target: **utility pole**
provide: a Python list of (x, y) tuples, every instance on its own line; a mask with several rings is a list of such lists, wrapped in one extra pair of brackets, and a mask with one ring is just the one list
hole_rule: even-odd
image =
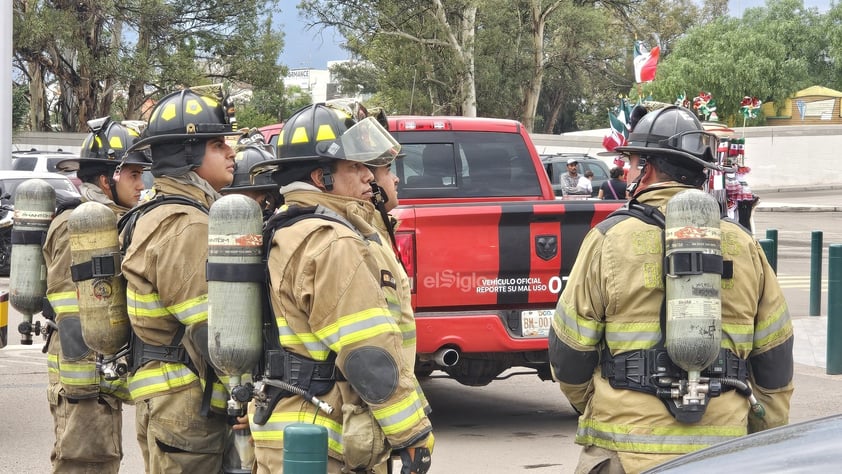
[(0, 113), (4, 114), (5, 119), (0, 118), (0, 141), (0, 169), (11, 169), (12, 131), (12, 78), (11, 74), (13, 29), (13, 1), (4, 1), (2, 9), (5, 13), (0, 12), (0, 31), (6, 31), (0, 44), (0, 64), (6, 64), (5, 68), (0, 66), (0, 84), (7, 84), (0, 92)]

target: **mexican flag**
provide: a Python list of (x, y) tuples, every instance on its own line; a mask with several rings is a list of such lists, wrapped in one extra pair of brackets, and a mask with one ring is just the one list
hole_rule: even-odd
[(609, 112), (609, 119), (611, 130), (610, 134), (604, 137), (602, 144), (606, 150), (610, 152), (613, 151), (616, 147), (625, 145), (628, 132), (628, 129), (623, 121)]
[(635, 41), (634, 48), (634, 56), (633, 61), (635, 73), (635, 81), (638, 83), (650, 82), (654, 80), (660, 52), (658, 45), (647, 52), (641, 41)]

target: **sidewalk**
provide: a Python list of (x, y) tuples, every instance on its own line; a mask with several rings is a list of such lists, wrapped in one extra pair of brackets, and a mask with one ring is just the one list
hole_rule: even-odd
[(827, 351), (827, 316), (803, 316), (799, 317), (793, 317), (794, 343), (793, 354), (795, 363), (826, 369)]

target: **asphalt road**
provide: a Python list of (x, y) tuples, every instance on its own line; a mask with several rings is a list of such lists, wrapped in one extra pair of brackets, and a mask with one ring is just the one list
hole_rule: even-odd
[[(482, 387), (464, 387), (449, 379), (429, 378), (421, 382), (434, 411), (432, 417), (437, 440), (431, 473), (571, 473), (581, 449), (573, 443), (577, 417), (555, 384), (541, 381), (533, 375), (517, 375)], [(10, 346), (0, 350), (0, 473), (50, 471), (49, 454), (53, 439), (52, 424), (46, 399), (46, 356), (40, 352), (41, 341), (36, 338), (36, 346), (19, 347), (16, 329), (20, 316), (11, 309), (10, 322)], [(813, 230), (823, 230), (825, 245), (842, 242), (842, 212), (768, 212), (755, 212), (755, 234), (764, 238), (766, 229), (776, 228), (779, 235), (778, 273), (794, 318), (806, 318), (809, 298), (810, 235)], [(842, 375), (826, 375), (824, 368), (796, 363), (796, 390), (792, 401), (791, 422), (803, 421), (840, 412), (838, 395), (842, 390)], [(134, 435), (134, 408), (127, 405), (124, 415), (124, 455), (122, 473), (142, 473), (143, 465)], [(795, 202), (809, 205), (834, 199), (839, 204), (838, 189), (804, 193), (760, 194), (765, 202)], [(8, 289), (8, 279), (0, 278), (0, 291)], [(822, 294), (823, 310), (828, 295), (825, 289)], [(826, 263), (822, 271), (826, 278)]]

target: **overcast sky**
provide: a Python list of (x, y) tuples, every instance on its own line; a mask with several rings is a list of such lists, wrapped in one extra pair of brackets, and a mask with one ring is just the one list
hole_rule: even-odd
[[(281, 62), (291, 68), (304, 68), (327, 69), (326, 61), (348, 59), (349, 55), (337, 45), (344, 40), (341, 36), (331, 31), (320, 33), (315, 29), (308, 31), (304, 31), (305, 21), (300, 18), (296, 7), (298, 0), (280, 0), (281, 13), (276, 16), (276, 22), (283, 25), (283, 30), (285, 34), (285, 46), (281, 56)], [(730, 14), (738, 16), (747, 8), (765, 6), (765, 0), (729, 0)], [(815, 7), (824, 13), (829, 7), (831, 0), (803, 0), (806, 7)]]

